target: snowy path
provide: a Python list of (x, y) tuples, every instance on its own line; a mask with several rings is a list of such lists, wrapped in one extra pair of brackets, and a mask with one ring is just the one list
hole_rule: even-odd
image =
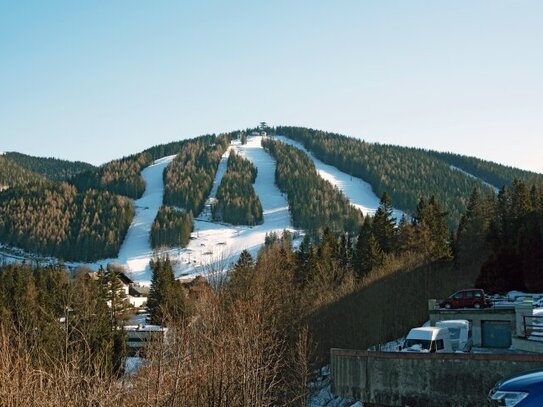
[[(280, 141), (293, 146), (305, 152), (313, 161), (320, 176), (327, 181), (336, 186), (346, 195), (353, 205), (362, 211), (364, 215), (368, 214), (373, 215), (379, 206), (380, 198), (374, 193), (370, 184), (358, 178), (341, 171), (335, 167), (324, 163), (317, 158), (300, 143), (284, 136), (273, 137)], [(399, 221), (404, 213), (401, 210), (395, 209), (393, 215)]]
[(496, 194), (499, 192), (499, 188), (495, 187), (495, 186), (472, 174), (458, 167), (451, 165), (449, 165), (450, 168), (454, 170), (458, 171), (466, 175), (471, 178), (478, 180), (486, 186), (493, 189), (493, 190)]
[(206, 201), (204, 209), (200, 215), (197, 219), (205, 221), (212, 221), (211, 205), (216, 199), (216, 195), (221, 181), (225, 173), (226, 173), (228, 157), (232, 148), (231, 145), (221, 158), (221, 160), (217, 169), (215, 178), (213, 182), (211, 191), (207, 200)]
[(150, 231), (154, 220), (162, 203), (164, 190), (163, 179), (163, 172), (167, 166), (173, 159), (176, 155), (172, 155), (157, 160), (152, 164), (144, 169), (141, 174), (144, 179), (146, 184), (146, 188), (142, 197), (135, 201), (136, 214), (128, 231), (119, 253), (116, 263), (124, 265), (136, 280), (143, 279), (150, 279), (150, 276), (148, 264), (153, 252), (150, 245)]
[[(176, 268), (177, 275), (198, 274), (204, 273), (213, 268), (223, 268), (236, 260), (240, 253), (245, 249), (255, 255), (263, 244), (267, 233), (274, 232), (279, 234), (285, 229), (294, 231), (291, 225), (287, 201), (275, 184), (275, 161), (261, 148), (261, 137), (249, 137), (247, 145), (242, 145), (237, 141), (233, 142), (231, 147), (253, 163), (257, 167), (258, 171), (254, 186), (263, 206), (263, 224), (251, 227), (247, 226), (235, 226), (211, 222), (209, 207), (195, 222), (195, 228), (192, 239), (187, 247), (183, 249), (173, 249), (169, 251), (170, 257), (177, 261)], [(207, 206), (215, 199), (217, 188), (226, 170), (226, 166), (229, 150), (221, 160)]]

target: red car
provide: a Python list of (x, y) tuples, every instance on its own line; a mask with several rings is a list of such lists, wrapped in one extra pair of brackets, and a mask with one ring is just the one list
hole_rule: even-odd
[(441, 302), (440, 305), (441, 308), (451, 309), (456, 308), (474, 308), (479, 309), (492, 306), (492, 303), (485, 296), (484, 290), (480, 289), (466, 289), (457, 292)]

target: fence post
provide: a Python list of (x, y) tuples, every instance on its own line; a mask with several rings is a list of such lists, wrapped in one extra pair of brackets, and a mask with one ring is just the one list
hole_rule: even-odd
[(515, 333), (517, 337), (527, 337), (527, 330), (526, 317), (531, 317), (533, 313), (533, 305), (530, 303), (521, 303), (515, 305), (516, 322), (515, 327), (516, 332)]

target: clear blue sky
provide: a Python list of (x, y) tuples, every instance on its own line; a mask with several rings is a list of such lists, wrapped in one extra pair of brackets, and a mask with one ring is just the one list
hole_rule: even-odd
[(41, 1), (0, 1), (0, 150), (81, 160), (97, 164), (168, 141), (256, 125), (260, 122), (309, 126), (381, 142), (459, 152), (543, 172), (543, 0), (314, 1)]

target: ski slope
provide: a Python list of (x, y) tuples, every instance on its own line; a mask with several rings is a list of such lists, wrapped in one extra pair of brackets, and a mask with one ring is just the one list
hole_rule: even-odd
[[(306, 153), (308, 157), (312, 159), (319, 174), (322, 178), (334, 185), (345, 194), (352, 204), (354, 206), (362, 211), (364, 215), (369, 214), (373, 216), (379, 206), (380, 198), (374, 193), (370, 184), (359, 178), (355, 177), (343, 172), (331, 165), (326, 164), (317, 158), (300, 143), (284, 136), (276, 136), (275, 139), (295, 147)], [(393, 209), (393, 216), (399, 221), (404, 213), (401, 210)]]
[[(195, 228), (190, 243), (186, 248), (169, 250), (170, 258), (175, 261), (175, 271), (178, 276), (207, 273), (212, 270), (221, 269), (236, 261), (242, 251), (246, 249), (254, 256), (264, 243), (266, 234), (273, 232), (281, 234), (283, 230), (296, 231), (292, 228), (287, 200), (275, 184), (275, 162), (264, 150), (261, 145), (261, 136), (249, 137), (246, 145), (241, 145), (238, 141), (234, 141), (227, 152), (222, 157), (212, 189), (204, 210), (200, 216), (195, 220)], [(217, 189), (225, 172), (228, 155), (231, 149), (235, 149), (238, 153), (248, 159), (257, 167), (258, 171), (254, 186), (262, 205), (263, 211), (263, 224), (254, 226), (237, 226), (211, 221), (211, 204), (216, 198)]]
[[(146, 187), (143, 196), (134, 202), (136, 212), (122, 244), (117, 258), (103, 259), (92, 263), (70, 262), (65, 262), (66, 266), (73, 268), (84, 266), (97, 271), (100, 266), (105, 267), (110, 263), (123, 266), (135, 281), (150, 281), (151, 273), (148, 265), (153, 253), (150, 244), (150, 232), (154, 220), (162, 203), (164, 189), (163, 180), (163, 172), (169, 163), (174, 159), (175, 155), (171, 155), (157, 160), (140, 172), (145, 182)], [(37, 263), (42, 264), (55, 263), (59, 260), (48, 257), (41, 257), (18, 250), (19, 256), (3, 255), (4, 258), (13, 261), (31, 259)]]
[[(249, 137), (247, 145), (241, 145), (238, 141), (234, 141), (222, 157), (218, 167), (210, 195), (203, 211), (195, 221), (195, 228), (187, 247), (170, 249), (163, 252), (168, 254), (173, 262), (174, 270), (177, 276), (204, 274), (212, 270), (222, 270), (237, 259), (245, 248), (254, 256), (264, 243), (266, 234), (274, 232), (279, 235), (285, 230), (296, 232), (292, 227), (287, 199), (275, 185), (275, 160), (265, 152), (261, 145), (261, 137)], [(150, 284), (152, 273), (150, 269), (149, 262), (156, 253), (150, 246), (150, 233), (153, 222), (162, 203), (164, 190), (163, 179), (163, 171), (175, 156), (173, 155), (155, 161), (141, 172), (146, 188), (142, 197), (134, 202), (136, 213), (121, 247), (117, 258), (104, 259), (91, 263), (67, 262), (66, 266), (74, 268), (82, 265), (97, 271), (100, 266), (106, 267), (109, 263), (122, 266), (134, 281), (144, 285)], [(255, 226), (237, 226), (211, 221), (211, 204), (216, 198), (217, 189), (226, 171), (228, 155), (232, 149), (252, 162), (258, 169), (254, 187), (261, 201), (263, 212), (263, 224)], [(2, 255), (7, 261), (21, 261), (35, 256), (18, 250), (17, 254)], [(57, 262), (52, 258), (41, 258), (40, 263)]]
[(152, 225), (155, 218), (162, 203), (164, 191), (163, 178), (163, 172), (170, 162), (174, 159), (175, 155), (171, 155), (157, 160), (143, 170), (141, 174), (145, 181), (146, 187), (144, 194), (141, 198), (135, 201), (136, 214), (130, 226), (119, 252), (117, 262), (124, 265), (133, 272), (140, 272), (145, 270), (152, 252), (150, 241), (150, 234)]

